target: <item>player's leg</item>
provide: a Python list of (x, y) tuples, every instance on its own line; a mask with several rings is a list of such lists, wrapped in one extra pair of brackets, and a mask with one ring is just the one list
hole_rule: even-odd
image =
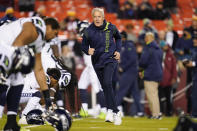
[(116, 91), (116, 99), (117, 105), (119, 110), (123, 113), (123, 110), (121, 105), (123, 100), (123, 97), (127, 95), (130, 87), (131, 86), (133, 81), (132, 82), (130, 78), (131, 76), (128, 77), (128, 75), (131, 75), (130, 72), (125, 72), (123, 73), (122, 73), (120, 77), (119, 84), (120, 88)]
[(101, 119), (105, 119), (106, 115), (106, 110), (107, 112), (105, 101), (103, 90), (102, 91), (101, 85), (95, 72), (93, 67), (89, 68), (90, 79), (91, 85), (96, 94), (97, 102), (98, 103), (95, 108), (95, 116), (98, 115), (97, 117)]
[(9, 90), (8, 89), (7, 98), (7, 111), (8, 109), (7, 116), (7, 120), (6, 124), (4, 128), (4, 130), (8, 130), (11, 129), (15, 131), (19, 131), (20, 129), (20, 128), (17, 124), (16, 120), (17, 112), (19, 104), (21, 94), (23, 87), (23, 85), (19, 85), (17, 86), (11, 86)]
[(98, 116), (98, 118), (103, 119), (105, 119), (107, 111), (105, 100), (104, 92), (100, 90), (96, 95), (97, 96), (97, 100), (98, 104), (97, 103), (97, 107), (98, 109), (100, 105), (100, 112)]
[(87, 90), (89, 83), (90, 85), (90, 78), (89, 80), (90, 75), (89, 77), (88, 67), (86, 67), (83, 71), (80, 77), (78, 84), (78, 86), (80, 94), (80, 98), (82, 105), (80, 112), (80, 115), (83, 117), (87, 117), (88, 115), (88, 94)]
[(11, 84), (9, 90), (8, 88), (7, 96), (7, 100), (6, 98), (7, 102), (7, 121), (5, 127), (4, 125), (4, 130), (11, 130), (18, 131), (20, 130), (20, 126), (17, 125), (16, 118), (19, 105), (19, 103), (21, 95), (23, 88), (23, 84), (24, 82), (23, 77), (21, 73), (19, 73), (11, 75), (9, 79), (10, 79)]
[(34, 72), (32, 72), (27, 75), (26, 76), (24, 79), (24, 87), (21, 95), (20, 104), (27, 103), (25, 107), (22, 112), (21, 117), (20, 121), (19, 119), (19, 124), (27, 124), (26, 120), (26, 116), (28, 112), (34, 109), (36, 109), (41, 106), (39, 103), (39, 102), (41, 98), (41, 94), (39, 90), (36, 88), (39, 88), (39, 86), (35, 78)]
[(192, 94), (192, 98), (191, 96), (192, 100), (192, 116), (195, 118), (197, 118), (197, 101), (196, 103), (197, 95), (196, 97), (197, 89), (197, 84), (196, 80), (193, 80)]
[(141, 96), (140, 98), (140, 92), (138, 87), (137, 76), (136, 74), (136, 77), (131, 78), (133, 79), (133, 83), (130, 87), (131, 89), (131, 93), (134, 99), (134, 103), (136, 107), (137, 111), (137, 112), (136, 116), (139, 117), (145, 116), (144, 115), (143, 111), (140, 101)]
[(6, 102), (6, 94), (8, 87), (4, 85), (1, 85), (0, 88), (0, 118), (2, 118), (3, 113), (5, 104)]
[(35, 93), (28, 93), (33, 97), (30, 97), (28, 101), (26, 106), (22, 112), (22, 115), (26, 115), (28, 112), (34, 109), (37, 109), (37, 106), (41, 107), (39, 106), (40, 104), (39, 103), (41, 98), (41, 94), (40, 91), (36, 91)]
[(27, 113), (32, 110), (35, 109), (40, 109), (40, 105), (39, 103), (41, 98), (41, 94), (40, 91), (34, 89), (34, 90), (27, 92), (22, 92), (20, 103), (27, 103), (27, 104), (22, 112), (21, 119), (19, 120), (19, 124), (27, 124), (26, 117)]

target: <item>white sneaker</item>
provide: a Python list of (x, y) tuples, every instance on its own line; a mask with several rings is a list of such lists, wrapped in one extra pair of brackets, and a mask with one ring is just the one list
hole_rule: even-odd
[(114, 122), (114, 114), (112, 110), (108, 109), (107, 114), (105, 120), (107, 122)]
[(20, 119), (18, 123), (19, 124), (27, 124), (26, 117), (24, 114)]
[(88, 109), (88, 115), (93, 116), (95, 119), (100, 113), (100, 108), (97, 108), (97, 106), (93, 107), (95, 108)]
[(122, 116), (123, 116), (121, 111), (117, 112), (119, 113), (114, 113), (114, 125), (121, 125), (122, 121)]

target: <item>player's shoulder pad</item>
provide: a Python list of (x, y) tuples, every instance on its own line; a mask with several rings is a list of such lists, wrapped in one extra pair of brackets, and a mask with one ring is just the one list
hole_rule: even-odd
[(49, 41), (50, 45), (56, 45), (60, 44), (60, 39), (59, 41), (58, 37), (53, 38), (50, 42)]
[(43, 39), (44, 39), (46, 32), (46, 27), (45, 23), (43, 19), (39, 17), (31, 17), (31, 20), (32, 22), (35, 26), (38, 33), (41, 34)]

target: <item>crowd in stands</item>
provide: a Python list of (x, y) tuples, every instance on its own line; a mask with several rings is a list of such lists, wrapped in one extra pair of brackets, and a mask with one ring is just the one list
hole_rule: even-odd
[(153, 7), (148, 0), (144, 0), (138, 5), (132, 0), (128, 0), (122, 5), (121, 5), (119, 10), (118, 11), (118, 18), (123, 19), (142, 19), (146, 18), (160, 20), (168, 19), (170, 18), (170, 14), (169, 10), (167, 10), (164, 6), (163, 2), (157, 2), (156, 6), (154, 9)]
[(142, 2), (138, 4), (137, 4), (135, 0), (127, 0), (121, 5), (119, 5), (119, 1), (117, 0), (92, 0), (94, 6), (97, 7), (106, 7), (106, 10), (111, 13), (116, 13), (118, 14), (118, 18), (123, 19), (142, 19), (146, 18), (153, 19), (161, 20), (165, 19), (170, 18), (170, 14), (171, 12), (175, 12), (176, 8), (176, 0), (165, 0), (157, 2), (155, 9), (148, 0), (142, 0)]
[(142, 19), (146, 18), (160, 20), (168, 19), (170, 18), (170, 14), (171, 12), (175, 12), (176, 8), (176, 0), (166, 0), (160, 1), (156, 3), (156, 7), (154, 8), (149, 1), (150, 0), (142, 0), (142, 2), (138, 4), (137, 3), (135, 0), (127, 0), (121, 5), (119, 5), (118, 0), (92, 0), (94, 6), (101, 7), (106, 7), (106, 10), (111, 13), (116, 13), (118, 14), (118, 18), (123, 19)]
[[(171, 93), (176, 91), (178, 80), (182, 71), (186, 69), (188, 73), (187, 76), (187, 85), (192, 81), (192, 73), (193, 69), (189, 68), (184, 65), (182, 61), (185, 59), (192, 59), (192, 54), (194, 46), (194, 40), (196, 43), (197, 35), (197, 17), (192, 17), (192, 24), (190, 27), (186, 27), (183, 31), (183, 35), (179, 36), (177, 32), (173, 28), (173, 22), (170, 18), (172, 12), (173, 14), (176, 6), (176, 0), (163, 0), (163, 2), (158, 2), (155, 8), (150, 4), (148, 0), (144, 0), (138, 5), (132, 0), (128, 0), (123, 4), (119, 6), (118, 0), (92, 0), (92, 5), (99, 7), (105, 7), (108, 12), (112, 13), (116, 12), (118, 14), (118, 18), (123, 19), (143, 19), (143, 27), (138, 36), (134, 31), (135, 24), (134, 26), (132, 23), (126, 25), (124, 33), (127, 41), (131, 41), (135, 46), (137, 55), (139, 61), (143, 49), (146, 44), (145, 37), (148, 32), (152, 32), (154, 34), (154, 38), (159, 47), (163, 50), (163, 58), (162, 62), (163, 72), (163, 78), (158, 86), (161, 110), (166, 116), (173, 116), (173, 101), (171, 95)], [(72, 70), (76, 70), (78, 64), (83, 65), (83, 55), (80, 49), (81, 42), (78, 38), (77, 31), (77, 24), (79, 20), (75, 14), (79, 12), (72, 11), (68, 11), (67, 16), (61, 23), (61, 30), (67, 32), (67, 39), (63, 40), (62, 41), (60, 46), (63, 60)], [(152, 25), (152, 20), (163, 20), (168, 19), (165, 30), (159, 31)], [(5, 7), (12, 6), (13, 8), (14, 0), (2, 0), (0, 7), (0, 11), (5, 11)], [(9, 7), (6, 11), (5, 17), (1, 18), (0, 21), (4, 19), (16, 19), (13, 15), (14, 9)], [(138, 86), (140, 90), (140, 95), (142, 99), (137, 102), (144, 100), (144, 91), (142, 79), (138, 79)], [(191, 113), (191, 109), (192, 104), (194, 104), (191, 98), (191, 91), (188, 91), (187, 99), (188, 101), (188, 113)], [(36, 16), (37, 14), (45, 16), (44, 15), (46, 11), (43, 6), (42, 8), (34, 12), (31, 16)], [(30, 5), (32, 7), (23, 8), (23, 3), (19, 5), (19, 10), (27, 11), (34, 10), (34, 6)], [(141, 111), (141, 107), (136, 107)], [(121, 70), (119, 73), (122, 74)], [(35, 2), (34, 0), (31, 2)]]

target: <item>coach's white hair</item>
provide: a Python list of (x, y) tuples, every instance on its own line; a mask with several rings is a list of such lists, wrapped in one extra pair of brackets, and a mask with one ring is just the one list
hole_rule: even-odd
[(154, 33), (150, 32), (148, 32), (144, 35), (147, 36), (152, 36), (154, 39), (154, 36), (155, 38)]
[(101, 8), (95, 7), (97, 8), (93, 8), (92, 11), (92, 17), (96, 11), (101, 12), (101, 13), (104, 18), (104, 10), (105, 9)]

